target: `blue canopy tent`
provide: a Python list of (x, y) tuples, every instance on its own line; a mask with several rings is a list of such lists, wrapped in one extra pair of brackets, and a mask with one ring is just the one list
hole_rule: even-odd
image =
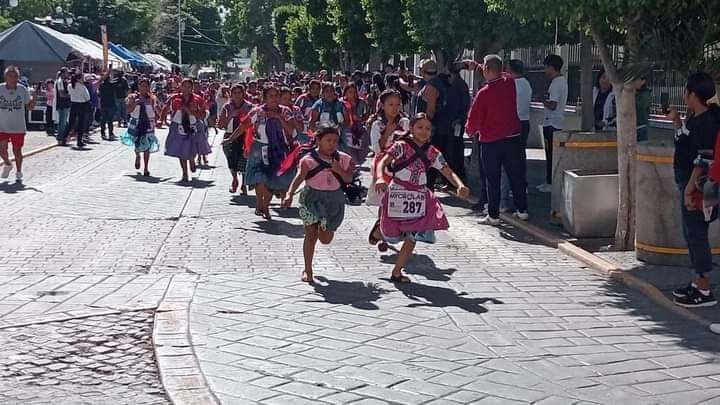
[(153, 66), (143, 58), (131, 51), (121, 45), (115, 44), (111, 42), (108, 45), (111, 50), (118, 55), (129, 62), (134, 68), (145, 68)]

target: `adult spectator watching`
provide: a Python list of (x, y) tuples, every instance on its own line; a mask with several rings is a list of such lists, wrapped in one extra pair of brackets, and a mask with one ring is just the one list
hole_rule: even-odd
[(55, 83), (55, 111), (53, 115), (56, 119), (57, 125), (57, 135), (63, 134), (66, 131), (69, 120), (71, 101), (68, 89), (69, 72), (67, 68), (64, 67), (60, 69), (57, 75)]
[(101, 138), (105, 140), (113, 141), (117, 140), (113, 131), (113, 121), (117, 113), (117, 105), (116, 100), (117, 88), (116, 90), (117, 82), (113, 82), (109, 74), (106, 73), (103, 77), (98, 91), (99, 95), (100, 103), (101, 118), (100, 122)]
[(20, 73), (19, 68), (10, 65), (4, 71), (5, 82), (0, 84), (0, 157), (3, 161), (3, 165), (0, 171), (0, 178), (7, 179), (12, 169), (12, 164), (9, 158), (8, 149), (8, 142), (12, 143), (12, 147), (15, 160), (17, 182), (22, 182), (23, 177), (22, 168), (23, 158), (22, 151), (26, 130), (26, 123), (27, 111), (33, 110), (34, 102), (27, 88), (19, 83)]
[[(446, 104), (447, 98), (447, 84), (439, 77), (436, 62), (432, 60), (426, 60), (421, 63), (420, 71), (423, 79), (423, 84), (417, 94), (417, 98), (416, 107), (413, 115), (423, 112), (427, 114), (433, 125), (431, 144), (437, 148), (444, 155), (447, 151), (447, 145), (450, 132), (450, 124), (448, 120)], [(432, 190), (435, 186), (435, 182), (439, 174), (435, 169), (429, 169), (427, 176), (427, 187)]]
[(711, 76), (706, 73), (695, 73), (688, 77), (684, 99), (690, 113), (684, 123), (676, 110), (672, 109), (668, 116), (676, 130), (675, 139), (674, 170), (676, 182), (682, 196), (681, 207), (683, 234), (688, 246), (691, 265), (696, 274), (694, 280), (685, 287), (678, 288), (672, 293), (675, 297), (675, 304), (689, 308), (715, 306), (717, 302), (712, 292), (710, 281), (707, 276), (713, 267), (712, 254), (708, 236), (709, 224), (717, 218), (717, 205), (708, 213), (704, 213), (703, 185), (697, 186), (708, 176), (711, 183), (704, 186), (720, 183), (720, 164), (715, 160), (708, 169), (707, 161), (717, 159), (720, 152), (717, 143), (717, 137), (720, 130), (720, 107), (707, 102), (716, 95), (714, 82)]
[[(513, 78), (502, 73), (502, 59), (497, 55), (487, 55), (481, 67), (486, 83), (477, 93), (471, 107), (466, 126), (467, 133), (473, 135), (477, 134), (480, 147), (482, 165), (487, 184), (488, 206), (488, 215), (479, 220), (480, 224), (499, 225), (501, 169), (506, 169), (513, 194), (514, 204), (517, 210), (515, 214), (520, 220), (527, 220), (527, 195), (522, 179), (522, 160), (519, 147), (521, 127), (517, 112), (515, 84)], [(474, 60), (465, 61), (468, 66), (475, 69), (479, 66)]]
[(553, 141), (554, 133), (564, 128), (565, 109), (568, 95), (568, 86), (566, 78), (561, 73), (563, 63), (563, 59), (559, 55), (550, 54), (544, 59), (545, 70), (545, 74), (551, 81), (548, 91), (543, 100), (544, 108), (543, 133), (546, 157), (546, 183), (538, 186), (538, 190), (542, 192), (550, 192), (552, 189), (551, 185), (552, 181), (553, 153)]
[(450, 134), (445, 155), (447, 161), (452, 170), (462, 179), (465, 180), (464, 153), (464, 125), (467, 119), (471, 101), (469, 86), (461, 76), (459, 67), (454, 64), (450, 68), (450, 85), (447, 92), (447, 101), (446, 106), (450, 124)]
[(128, 118), (127, 110), (126, 101), (130, 88), (128, 81), (125, 77), (124, 72), (118, 71), (117, 75), (116, 84), (116, 92), (115, 96), (116, 100), (116, 105), (118, 117), (118, 127), (126, 127)]

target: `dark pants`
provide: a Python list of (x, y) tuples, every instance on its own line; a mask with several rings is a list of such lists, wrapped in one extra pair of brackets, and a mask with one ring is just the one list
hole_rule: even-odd
[[(522, 183), (527, 190), (527, 156), (526, 152), (527, 142), (529, 135), (530, 121), (521, 121), (521, 130), (519, 142), (517, 142), (518, 152), (521, 158), (522, 164)], [(503, 169), (503, 174), (501, 178), (501, 208), (509, 209), (513, 207), (511, 201), (511, 190), (507, 174)]]
[[(434, 126), (431, 140), (431, 144), (434, 146), (444, 155), (447, 153), (447, 147), (449, 140), (450, 133), (447, 128), (442, 128)], [(431, 190), (433, 190), (437, 181), (443, 177), (441, 173), (434, 168), (430, 168), (427, 173), (427, 187)]]
[(461, 125), (460, 131), (458, 132), (455, 127), (451, 128), (452, 132), (448, 138), (447, 149), (445, 156), (449, 166), (461, 179), (465, 180), (465, 160), (464, 151), (465, 147), (463, 134), (464, 132)]
[(689, 211), (685, 206), (684, 201), (684, 194), (685, 186), (681, 186), (680, 191), (683, 234), (688, 246), (691, 266), (698, 275), (701, 276), (711, 271), (713, 266), (711, 250), (708, 233), (710, 222), (705, 222), (704, 213), (700, 210)]
[(559, 130), (551, 126), (544, 126), (543, 129), (543, 136), (545, 145), (546, 163), (546, 184), (552, 184), (553, 154), (553, 138), (554, 132)]
[(100, 124), (101, 134), (105, 135), (105, 130), (107, 127), (107, 133), (109, 137), (114, 137), (113, 128), (113, 123), (115, 116), (117, 113), (116, 109), (113, 105), (112, 107), (105, 107), (101, 108), (101, 117)]
[(52, 105), (46, 105), (45, 114), (45, 130), (48, 135), (53, 135), (55, 131), (55, 127), (53, 119), (53, 110)]
[(513, 201), (516, 209), (521, 212), (527, 212), (527, 196), (524, 182), (523, 181), (523, 163), (520, 146), (521, 140), (521, 136), (516, 136), (499, 141), (488, 143), (482, 143), (480, 147), (482, 166), (486, 180), (488, 201), (488, 212), (490, 217), (494, 218), (498, 218), (499, 214), (501, 191), (501, 175), (503, 168), (508, 176), (513, 196)]
[(69, 121), (64, 132), (60, 133), (57, 140), (62, 143), (66, 142), (70, 132), (75, 129), (77, 136), (77, 141), (78, 145), (83, 143), (82, 138), (86, 134), (87, 122), (90, 118), (91, 105), (89, 101), (85, 103), (72, 103), (70, 110)]

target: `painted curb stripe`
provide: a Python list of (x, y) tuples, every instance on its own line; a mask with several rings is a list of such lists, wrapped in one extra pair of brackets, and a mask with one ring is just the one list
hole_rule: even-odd
[(567, 142), (559, 142), (554, 145), (559, 147), (570, 148), (613, 148), (617, 147), (617, 142), (613, 141), (571, 141)]
[[(650, 253), (666, 254), (679, 255), (687, 255), (689, 252), (687, 248), (679, 248), (663, 247), (651, 245), (635, 241), (636, 250), (637, 249), (643, 250)], [(720, 254), (720, 248), (713, 248), (711, 250), (713, 254)]]
[(653, 163), (666, 164), (673, 164), (674, 160), (672, 156), (663, 156), (649, 155), (637, 154), (637, 160), (640, 161)]

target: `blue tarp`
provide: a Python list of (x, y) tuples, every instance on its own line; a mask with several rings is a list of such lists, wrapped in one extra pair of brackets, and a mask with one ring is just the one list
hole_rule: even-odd
[(148, 62), (145, 58), (138, 54), (120, 45), (112, 43), (107, 44), (111, 50), (118, 55), (129, 62), (133, 67), (150, 67), (153, 65)]

